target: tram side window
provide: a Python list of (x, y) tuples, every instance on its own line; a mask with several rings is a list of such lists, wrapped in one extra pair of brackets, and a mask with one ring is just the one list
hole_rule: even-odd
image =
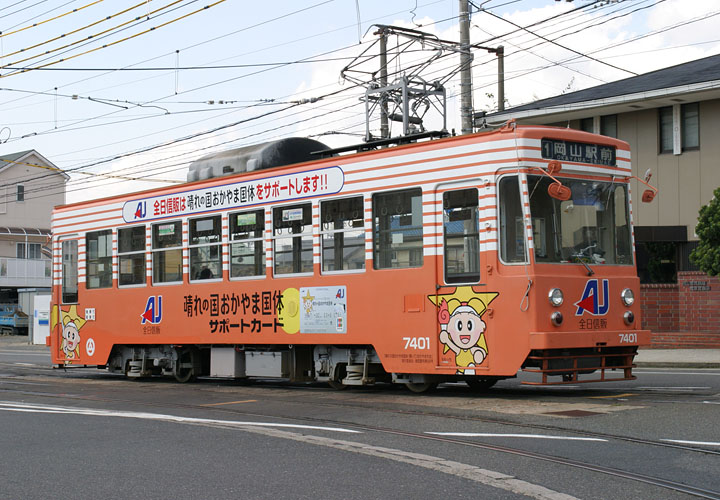
[(273, 209), (273, 230), (274, 272), (277, 275), (299, 273), (309, 273), (313, 271), (312, 238), (312, 226), (311, 203), (298, 205), (278, 207)]
[(265, 276), (265, 255), (263, 238), (265, 227), (264, 210), (254, 210), (256, 211), (234, 213), (230, 214), (230, 276), (234, 278), (239, 277)]
[(321, 240), (323, 272), (347, 270), (363, 270), (365, 266), (365, 242), (363, 197), (351, 198), (321, 202)]
[(77, 240), (66, 240), (62, 242), (62, 284), (61, 288), (62, 294), (62, 303), (78, 303), (78, 264), (77, 260), (78, 252), (78, 244)]
[(472, 188), (447, 192), (443, 194), (444, 248), (445, 278), (447, 283), (465, 283), (478, 282), (480, 278), (479, 263), (478, 203), (478, 189)]
[(182, 281), (182, 225), (181, 221), (175, 221), (173, 222), (163, 222), (152, 225), (152, 237), (153, 259), (152, 263), (153, 271), (153, 282), (158, 283), (177, 282)]
[(105, 231), (89, 232), (86, 236), (86, 267), (87, 271), (86, 286), (88, 289), (107, 288), (112, 286), (112, 230), (103, 230)]
[(146, 234), (145, 226), (135, 226), (137, 227), (118, 229), (118, 248), (119, 270), (119, 286), (146, 284), (146, 278), (145, 254)]
[(516, 175), (501, 178), (499, 185), (499, 212), (500, 224), (499, 233), (501, 260), (507, 263), (522, 262), (527, 261), (526, 241), (522, 208), (518, 178)]
[(221, 225), (221, 215), (192, 219), (189, 222), (189, 229), (190, 237), (189, 241), (190, 263), (190, 275), (193, 280), (202, 280), (222, 277), (221, 253), (221, 242), (222, 238)]
[(374, 245), (374, 269), (407, 268), (423, 266), (422, 192), (420, 188), (406, 190), (383, 193), (373, 195)]

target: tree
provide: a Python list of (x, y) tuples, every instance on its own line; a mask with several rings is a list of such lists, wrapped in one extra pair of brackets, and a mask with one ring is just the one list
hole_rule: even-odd
[(690, 254), (691, 260), (703, 271), (712, 276), (720, 275), (720, 187), (714, 191), (714, 197), (709, 203), (700, 209), (698, 221), (695, 232), (699, 238), (699, 244)]

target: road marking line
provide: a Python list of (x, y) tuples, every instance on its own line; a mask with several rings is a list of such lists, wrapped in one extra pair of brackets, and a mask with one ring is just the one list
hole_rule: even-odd
[(200, 405), (201, 406), (208, 407), (225, 405), (236, 404), (246, 403), (257, 402), (257, 400), (245, 400), (241, 401), (237, 401), (225, 402), (208, 404)]
[(710, 371), (712, 369), (706, 369), (709, 371), (700, 372), (689, 372), (667, 371), (648, 371), (637, 369), (632, 370), (639, 374), (671, 375), (689, 375), (712, 376), (720, 376), (720, 372), (714, 371)]
[(43, 353), (41, 354), (29, 352), (16, 351), (12, 352), (6, 351), (0, 351), (0, 355), (17, 356), (30, 356), (45, 357), (45, 358), (49, 357), (50, 353)]
[(661, 441), (676, 443), (681, 444), (693, 444), (697, 445), (716, 446), (720, 446), (720, 442), (709, 442), (697, 441), (683, 440), (661, 439)]
[(449, 432), (426, 432), (426, 434), (461, 437), (499, 437), (520, 438), (543, 439), (560, 440), (583, 441), (607, 442), (607, 439), (564, 436), (541, 435), (535, 434), (510, 434), (488, 433)]
[(648, 386), (644, 387), (638, 387), (637, 390), (705, 390), (712, 388), (708, 386), (656, 386), (658, 387), (652, 386)]
[(33, 413), (68, 414), (91, 416), (119, 417), (203, 425), (215, 425), (240, 428), (247, 427), (272, 427), (330, 431), (346, 433), (360, 433), (360, 431), (340, 428), (295, 424), (236, 421), (196, 418), (171, 415), (140, 412), (129, 412), (80, 408), (25, 404), (6, 402), (0, 402), (0, 411), (9, 411)]
[(635, 396), (638, 394), (629, 393), (626, 393), (622, 394), (615, 395), (601, 396), (592, 396), (589, 398), (594, 399), (604, 399), (621, 398), (633, 396)]
[(374, 446), (359, 442), (347, 441), (280, 430), (275, 427), (326, 430), (350, 433), (361, 433), (350, 429), (287, 424), (245, 422), (179, 417), (178, 416), (135, 412), (123, 412), (85, 408), (76, 408), (26, 404), (7, 402), (0, 402), (0, 410), (26, 412), (72, 414), (99, 416), (111, 416), (157, 420), (180, 423), (217, 426), (225, 428), (230, 427), (247, 432), (285, 439), (377, 457), (413, 465), (455, 476), (496, 488), (527, 496), (539, 500), (578, 500), (576, 497), (549, 489), (543, 486), (518, 479), (513, 476), (442, 458), (396, 449)]

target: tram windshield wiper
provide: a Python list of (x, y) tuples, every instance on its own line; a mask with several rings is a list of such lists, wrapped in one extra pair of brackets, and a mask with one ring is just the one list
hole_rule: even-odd
[(593, 276), (591, 275), (595, 274), (593, 270), (581, 257), (577, 255), (573, 255), (576, 261), (580, 263), (586, 268), (588, 277), (589, 276)]
[(592, 258), (592, 250), (598, 246), (594, 243), (580, 250), (576, 253), (570, 255), (576, 261), (582, 264), (586, 269), (589, 277), (595, 274), (593, 270), (587, 263), (585, 259)]

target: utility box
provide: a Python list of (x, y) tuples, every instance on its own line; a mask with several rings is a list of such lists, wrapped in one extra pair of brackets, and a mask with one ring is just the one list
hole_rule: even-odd
[(234, 347), (211, 347), (211, 358), (210, 377), (241, 378), (246, 376), (245, 369), (245, 353), (236, 351)]
[(246, 372), (247, 376), (281, 378), (286, 378), (290, 376), (290, 353), (286, 351), (264, 352), (257, 352), (251, 351), (245, 353), (245, 358)]

